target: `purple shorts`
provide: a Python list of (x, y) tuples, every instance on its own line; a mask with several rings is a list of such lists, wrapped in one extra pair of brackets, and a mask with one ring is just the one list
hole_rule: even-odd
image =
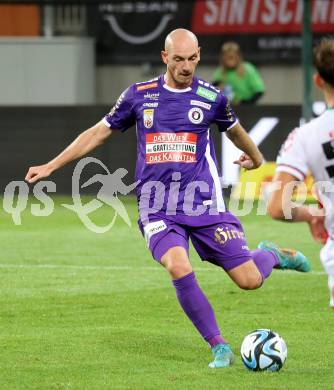
[[(139, 220), (139, 226), (141, 231), (155, 260), (160, 261), (163, 255), (171, 248), (177, 246), (182, 246), (189, 254), (189, 237), (201, 259), (222, 267), (226, 271), (230, 270), (250, 260), (252, 257), (247, 244), (241, 223), (234, 215), (229, 212), (222, 214), (221, 222), (203, 226), (192, 226), (181, 224), (166, 218), (159, 218), (152, 220), (145, 227)], [(223, 215), (228, 213), (228, 219)]]

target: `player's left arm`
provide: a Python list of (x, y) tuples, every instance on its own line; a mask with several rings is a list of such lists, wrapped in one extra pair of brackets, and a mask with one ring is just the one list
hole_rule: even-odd
[(236, 147), (244, 152), (238, 160), (234, 161), (234, 163), (239, 165), (244, 168), (248, 170), (257, 168), (261, 166), (263, 161), (263, 157), (261, 153), (253, 141), (238, 121), (233, 127), (226, 132), (226, 134)]

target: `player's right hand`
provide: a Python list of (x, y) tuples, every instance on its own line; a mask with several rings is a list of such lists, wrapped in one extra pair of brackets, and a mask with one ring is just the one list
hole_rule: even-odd
[(29, 183), (34, 183), (39, 180), (47, 177), (51, 174), (53, 170), (51, 168), (48, 164), (32, 167), (30, 167), (25, 178), (25, 180)]

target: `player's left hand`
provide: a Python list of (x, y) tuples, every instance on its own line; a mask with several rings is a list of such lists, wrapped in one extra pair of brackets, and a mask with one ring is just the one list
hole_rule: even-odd
[(257, 168), (254, 163), (252, 159), (245, 153), (244, 153), (239, 157), (240, 158), (232, 163), (239, 165), (241, 167), (247, 169), (245, 170), (249, 170)]

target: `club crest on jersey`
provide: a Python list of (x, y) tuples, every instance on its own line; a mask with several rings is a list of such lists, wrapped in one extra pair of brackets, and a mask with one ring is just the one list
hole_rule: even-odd
[(144, 109), (143, 114), (143, 121), (145, 128), (149, 129), (150, 128), (153, 126), (154, 110), (155, 109)]
[(201, 109), (202, 108), (194, 107), (190, 109), (188, 113), (188, 117), (191, 122), (195, 124), (198, 124), (202, 122), (204, 117), (203, 112)]

